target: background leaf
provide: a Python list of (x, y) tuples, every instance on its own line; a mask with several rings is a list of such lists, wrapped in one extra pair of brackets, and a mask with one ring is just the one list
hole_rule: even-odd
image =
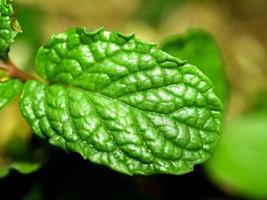
[(14, 134), (14, 135), (8, 142), (5, 146), (4, 151), (0, 153), (0, 178), (2, 178), (8, 175), (13, 170), (14, 170), (22, 174), (28, 174), (34, 172), (39, 169), (44, 162), (45, 158), (44, 150), (46, 150), (43, 145), (39, 143), (38, 145), (33, 145), (32, 140), (26, 139)]
[(267, 119), (266, 114), (260, 114), (256, 113), (240, 117), (227, 125), (225, 129), (225, 133), (219, 143), (214, 155), (207, 163), (206, 168), (209, 175), (212, 180), (226, 190), (228, 190), (235, 194), (246, 196), (252, 199), (265, 199), (267, 196), (266, 186), (267, 188), (267, 167), (266, 146), (267, 136), (266, 132), (267, 128)]
[(224, 64), (221, 52), (214, 38), (207, 32), (201, 29), (191, 29), (183, 35), (178, 35), (172, 36), (163, 41), (161, 45), (161, 49), (178, 58), (186, 60), (190, 63), (198, 66), (205, 75), (210, 78), (214, 85), (214, 91), (218, 96), (221, 99), (225, 102), (228, 97), (228, 87), (226, 75), (224, 69)]
[(13, 162), (13, 163), (8, 166), (9, 167), (1, 168), (0, 166), (0, 178), (2, 178), (8, 175), (10, 171), (11, 170), (15, 170), (19, 172), (20, 173), (24, 174), (28, 174), (33, 172), (40, 168), (41, 164), (36, 162), (37, 163), (25, 162)]

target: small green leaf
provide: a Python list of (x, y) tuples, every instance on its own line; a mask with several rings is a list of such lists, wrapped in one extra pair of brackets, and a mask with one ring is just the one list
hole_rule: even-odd
[(25, 84), (23, 96), (20, 103), (21, 111), (30, 124), (36, 134), (43, 138), (49, 139), (50, 143), (65, 149), (75, 151), (93, 162), (108, 166), (115, 170), (128, 174), (147, 174), (160, 173), (181, 174), (192, 171), (194, 165), (205, 161), (211, 156), (220, 134), (222, 104), (213, 92), (213, 84), (195, 66), (187, 64), (176, 58), (160, 50), (154, 45), (140, 41), (133, 35), (127, 36), (114, 32), (108, 32), (101, 29), (94, 32), (87, 32), (82, 28), (76, 28), (52, 37), (47, 44), (40, 49), (36, 60), (37, 72), (44, 78), (50, 81), (50, 84), (41, 83), (36, 81), (29, 81)]
[(23, 174), (28, 174), (33, 172), (40, 168), (41, 164), (40, 163), (28, 162), (15, 162), (11, 165), (11, 169), (12, 168), (18, 171)]
[(29, 174), (37, 170), (41, 167), (41, 163), (35, 162), (37, 163), (31, 162), (23, 162), (17, 161), (15, 162), (14, 162), (8, 166), (4, 168), (0, 168), (0, 178), (6, 177), (9, 174), (10, 170), (15, 170), (22, 174)]
[(224, 70), (224, 63), (222, 55), (217, 43), (213, 37), (207, 32), (203, 30), (199, 29), (190, 29), (186, 34), (182, 35), (178, 35), (172, 36), (163, 41), (162, 46), (161, 44), (161, 49), (178, 58), (187, 60), (190, 63), (198, 66), (205, 75), (210, 78), (213, 83), (215, 87), (214, 91), (220, 99), (222, 99), (225, 103), (227, 99), (228, 95), (228, 86), (227, 82), (226, 74)]
[(0, 111), (1, 111), (3, 107), (12, 101), (15, 97), (19, 95), (23, 88), (23, 83), (15, 79), (11, 79), (3, 82), (0, 82)]
[(43, 153), (43, 146), (39, 144), (36, 148), (31, 145), (31, 141), (26, 139), (19, 136), (15, 136), (9, 140), (4, 149), (3, 148), (1, 152), (0, 163), (0, 178), (7, 176), (13, 170), (14, 170), (22, 174), (28, 174), (34, 172), (40, 168), (45, 161), (45, 157)]
[(8, 58), (8, 54), (10, 47), (11, 43), (13, 42), (15, 37), (18, 33), (20, 30), (18, 22), (15, 20), (13, 10), (11, 3), (11, 0), (0, 0), (0, 59), (7, 60)]

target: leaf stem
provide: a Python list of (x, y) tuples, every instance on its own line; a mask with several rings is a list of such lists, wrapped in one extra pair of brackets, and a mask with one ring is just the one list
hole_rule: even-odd
[(0, 69), (1, 69), (7, 72), (9, 76), (15, 78), (19, 79), (23, 81), (31, 80), (32, 79), (36, 79), (27, 73), (17, 68), (15, 64), (10, 61), (5, 62), (5, 63), (1, 61), (0, 62)]

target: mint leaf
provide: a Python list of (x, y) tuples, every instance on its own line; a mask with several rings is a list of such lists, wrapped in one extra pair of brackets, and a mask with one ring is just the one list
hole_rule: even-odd
[(23, 84), (19, 81), (15, 79), (11, 79), (3, 82), (0, 82), (0, 111), (2, 110), (4, 106), (11, 102), (15, 97), (19, 95), (23, 88)]
[(75, 151), (93, 162), (108, 166), (113, 169), (128, 174), (147, 174), (160, 173), (181, 174), (191, 171), (194, 165), (203, 162), (211, 156), (220, 134), (222, 104), (213, 92), (213, 84), (195, 66), (187, 64), (176, 58), (160, 50), (154, 45), (140, 41), (133, 35), (127, 36), (114, 32), (108, 32), (101, 29), (94, 32), (87, 32), (82, 28), (76, 28), (54, 36), (39, 51), (36, 62), (37, 72), (44, 78), (48, 80), (50, 84), (42, 83), (35, 81), (29, 81), (25, 84), (24, 91), (20, 104), (21, 111), (33, 129), (40, 137), (49, 139), (50, 143), (65, 149)]
[(13, 9), (10, 0), (0, 0), (0, 59), (7, 60), (8, 58), (8, 54), (11, 43), (13, 42), (15, 37), (20, 30), (18, 23), (14, 18)]
[(222, 55), (218, 45), (214, 38), (207, 32), (201, 29), (191, 29), (183, 35), (178, 35), (172, 36), (163, 41), (162, 46), (161, 44), (161, 49), (176, 57), (187, 60), (190, 63), (198, 66), (206, 76), (210, 78), (213, 83), (215, 87), (214, 91), (217, 96), (225, 102), (228, 97), (228, 88), (226, 74), (224, 70), (224, 63)]

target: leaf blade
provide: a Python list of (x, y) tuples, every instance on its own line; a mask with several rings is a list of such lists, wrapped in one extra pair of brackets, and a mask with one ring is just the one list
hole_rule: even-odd
[(15, 170), (20, 173), (23, 174), (29, 174), (34, 172), (38, 170), (41, 166), (41, 164), (36, 162), (37, 163), (32, 162), (16, 161), (15, 161), (9, 165), (3, 168), (0, 168), (0, 179), (5, 177), (8, 176), (11, 170)]
[[(219, 100), (212, 92), (212, 84), (195, 66), (187, 65), (182, 61), (159, 50), (155, 46), (136, 39), (132, 36), (127, 37), (117, 33), (112, 33), (101, 30), (91, 33), (86, 32), (82, 29), (73, 29), (52, 38), (39, 52), (36, 63), (39, 74), (51, 81), (51, 85), (42, 84), (35, 81), (26, 82), (23, 96), (20, 103), (21, 111), (38, 135), (49, 140), (53, 144), (79, 153), (84, 157), (96, 163), (108, 166), (118, 171), (128, 174), (145, 174), (162, 173), (181, 174), (191, 171), (194, 165), (200, 163), (209, 158), (220, 135), (220, 118), (222, 106)], [(167, 90), (169, 86), (174, 86), (173, 93)], [(170, 104), (174, 105), (169, 109)]]

